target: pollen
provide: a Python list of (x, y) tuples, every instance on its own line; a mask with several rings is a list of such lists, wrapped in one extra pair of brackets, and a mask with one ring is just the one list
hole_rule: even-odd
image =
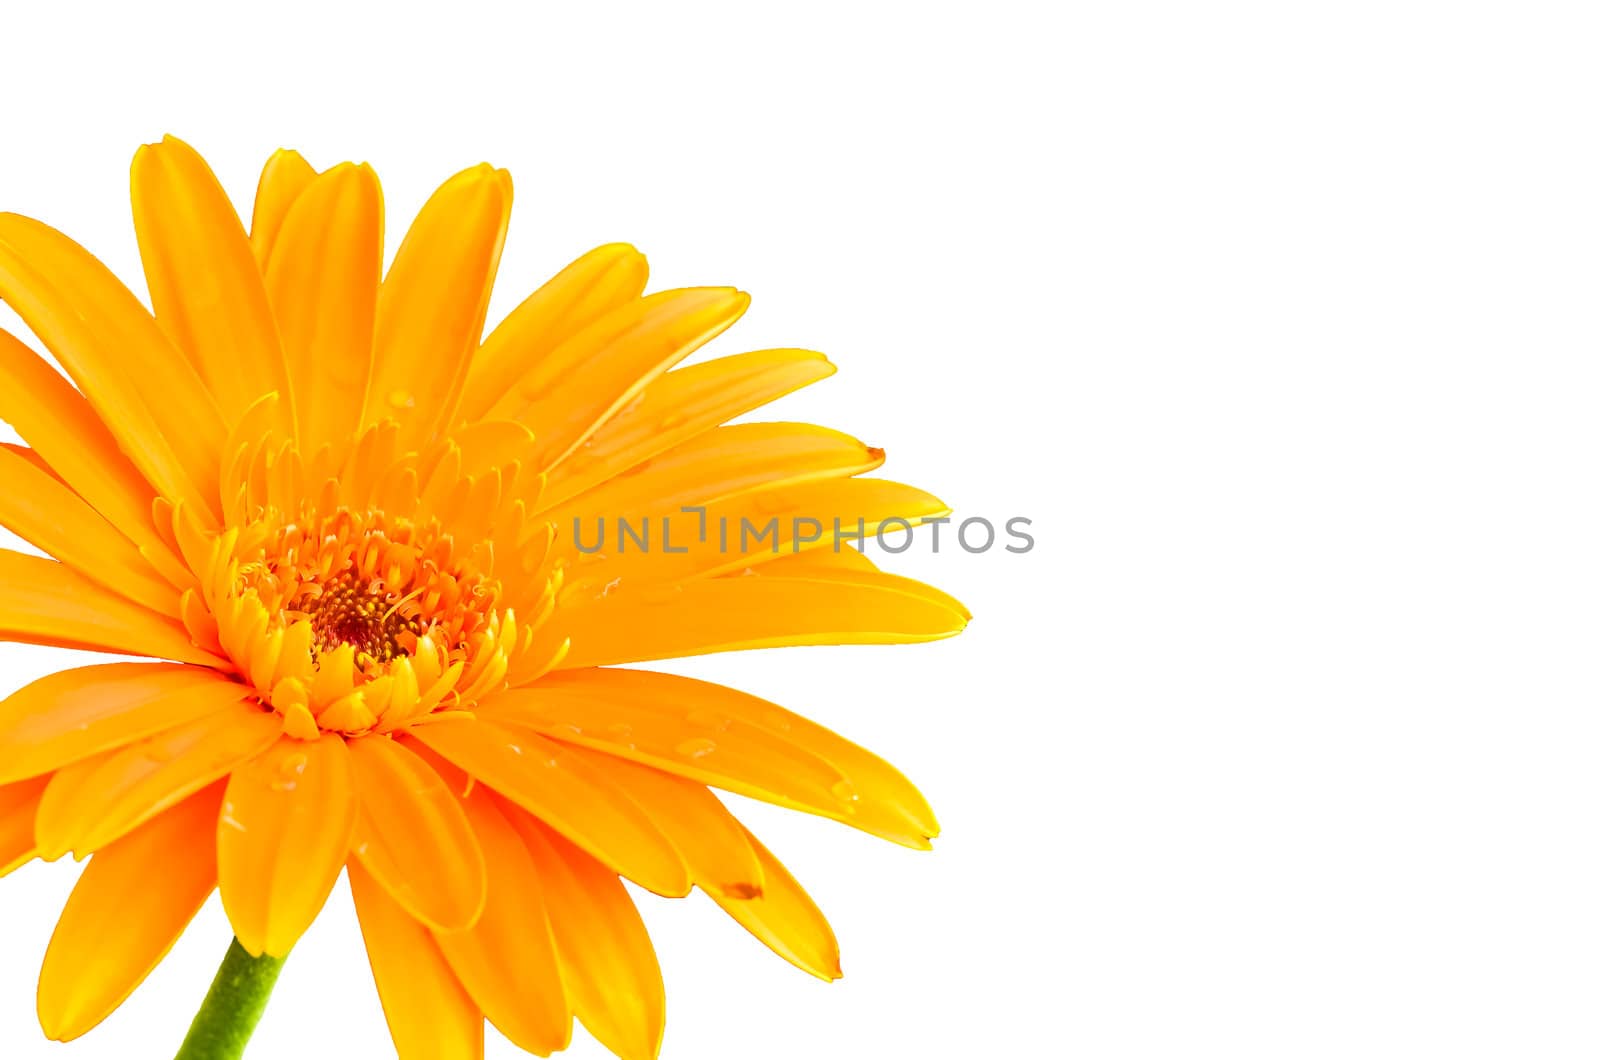
[(362, 582), (346, 574), (325, 587), (315, 586), (291, 607), (310, 621), (313, 632), (313, 664), (324, 654), (346, 644), (354, 647), (356, 666), (364, 672), (414, 651), (423, 627), (410, 595), (396, 600), (379, 585)]

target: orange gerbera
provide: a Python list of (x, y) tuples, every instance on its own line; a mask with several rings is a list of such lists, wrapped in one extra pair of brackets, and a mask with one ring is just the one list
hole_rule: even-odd
[[(920, 794), (884, 760), (775, 705), (710, 683), (610, 665), (761, 646), (928, 641), (960, 631), (969, 614), (945, 593), (880, 571), (834, 533), (945, 514), (942, 502), (908, 486), (864, 477), (884, 455), (841, 433), (799, 423), (723, 423), (834, 371), (819, 353), (767, 349), (670, 369), (740, 317), (748, 296), (721, 286), (644, 293), (646, 261), (629, 245), (606, 245), (574, 261), (479, 342), (512, 202), (509, 175), (484, 165), (451, 177), (422, 208), (384, 276), (380, 184), (365, 164), (316, 171), (291, 150), (275, 154), (262, 174), (249, 235), (202, 157), (172, 138), (139, 150), (131, 169), (134, 218), (154, 315), (85, 249), (36, 220), (0, 214), (0, 291), (70, 378), (0, 331), (0, 412), (27, 444), (0, 449), (0, 522), (52, 558), (0, 550), (0, 638), (152, 658), (65, 670), (28, 685), (0, 704), (0, 869), (37, 857), (90, 856), (44, 959), (38, 1001), (45, 1034), (66, 1041), (96, 1026), (146, 977), (216, 887), (236, 935), (233, 975), (221, 977), (183, 1055), (234, 1056), (264, 998), (226, 995), (289, 951), (347, 870), (378, 989), (402, 1058), (480, 1057), (485, 1018), (519, 1046), (543, 1056), (568, 1044), (574, 1014), (619, 1057), (654, 1057), (663, 1031), (663, 990), (651, 946), (621, 878), (674, 898), (698, 886), (778, 954), (822, 978), (838, 976), (836, 944), (822, 916), (784, 867), (733, 818), (708, 785), (825, 816), (908, 846), (926, 848), (938, 825)], [(620, 518), (656, 523), (657, 545), (585, 546), (573, 530)], [(705, 527), (776, 519), (776, 534), (706, 541)]]

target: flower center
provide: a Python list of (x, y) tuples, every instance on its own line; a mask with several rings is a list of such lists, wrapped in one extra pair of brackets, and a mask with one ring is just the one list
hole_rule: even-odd
[(422, 625), (411, 596), (394, 600), (381, 587), (346, 574), (323, 586), (308, 586), (300, 598), (290, 603), (287, 613), (302, 615), (310, 622), (313, 633), (312, 647), (315, 665), (323, 654), (348, 644), (355, 649), (355, 664), (364, 673), (401, 655), (411, 655), (422, 632)]
[(463, 551), (435, 520), (424, 523), (341, 508), (324, 515), (305, 513), (291, 522), (270, 513), (218, 538), (212, 568), (212, 609), (218, 620), (219, 641), (264, 701), (284, 715), (289, 732), (309, 738), (322, 730), (355, 733), (393, 730), (434, 712), (466, 707), (504, 683), (510, 653), (523, 644), (511, 610), (500, 607), (500, 583), (478, 563), (479, 549)]

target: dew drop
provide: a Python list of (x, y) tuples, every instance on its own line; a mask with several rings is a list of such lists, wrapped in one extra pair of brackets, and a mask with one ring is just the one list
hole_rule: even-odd
[(853, 785), (848, 780), (840, 780), (832, 785), (830, 790), (834, 797), (846, 805), (849, 810), (853, 811), (859, 799), (859, 794)]
[(684, 718), (689, 724), (713, 729), (720, 732), (726, 732), (731, 725), (731, 719), (715, 711), (704, 709), (693, 709)]
[(285, 792), (295, 790), (299, 779), (307, 769), (308, 759), (304, 753), (295, 753), (285, 757), (278, 767), (276, 776), (270, 784), (272, 790)]
[(387, 400), (390, 407), (398, 410), (413, 408), (416, 403), (414, 395), (410, 392), (401, 388), (396, 388), (387, 394)]
[(712, 752), (717, 748), (715, 742), (706, 738), (693, 738), (676, 744), (676, 751), (683, 756), (693, 759), (699, 759)]

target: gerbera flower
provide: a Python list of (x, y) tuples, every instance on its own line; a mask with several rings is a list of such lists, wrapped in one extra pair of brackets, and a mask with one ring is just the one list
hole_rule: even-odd
[[(739, 319), (749, 298), (731, 287), (644, 292), (646, 261), (629, 245), (606, 245), (579, 258), (481, 338), (512, 199), (508, 174), (484, 165), (450, 178), (421, 209), (384, 276), (381, 189), (370, 167), (346, 164), (318, 173), (293, 151), (278, 152), (263, 171), (249, 234), (201, 156), (171, 138), (138, 151), (131, 170), (134, 218), (154, 314), (80, 245), (36, 220), (0, 214), (0, 294), (55, 357), (65, 378), (20, 340), (0, 332), (0, 412), (27, 444), (0, 449), (0, 522), (48, 556), (0, 550), (0, 637), (161, 661), (115, 661), (47, 675), (0, 703), (0, 869), (34, 857), (92, 856), (64, 910), (40, 972), (39, 1017), (47, 1036), (67, 1041), (96, 1026), (146, 977), (215, 888), (237, 937), (230, 965), (193, 1031), (192, 1055), (231, 1055), (264, 999), (227, 992), (264, 983), (348, 872), (378, 991), (400, 1056), (432, 1059), (481, 1056), (484, 1020), (534, 1054), (564, 1048), (575, 1016), (621, 1058), (653, 1057), (661, 1044), (664, 990), (649, 941), (622, 879), (671, 898), (699, 887), (776, 953), (824, 979), (839, 975), (834, 936), (799, 884), (710, 791), (711, 786), (828, 817), (904, 845), (925, 848), (938, 827), (923, 797), (885, 761), (777, 705), (703, 681), (614, 665), (761, 646), (926, 641), (959, 632), (969, 614), (945, 593), (881, 571), (832, 533), (944, 514), (940, 500), (907, 486), (868, 477), (884, 454), (844, 434), (807, 424), (727, 422), (834, 371), (821, 354), (782, 348), (674, 366)], [(573, 530), (620, 518), (656, 521), (656, 547), (584, 546)], [(778, 535), (708, 540), (702, 527), (776, 518)], [(797, 517), (830, 529), (810, 541)]]

